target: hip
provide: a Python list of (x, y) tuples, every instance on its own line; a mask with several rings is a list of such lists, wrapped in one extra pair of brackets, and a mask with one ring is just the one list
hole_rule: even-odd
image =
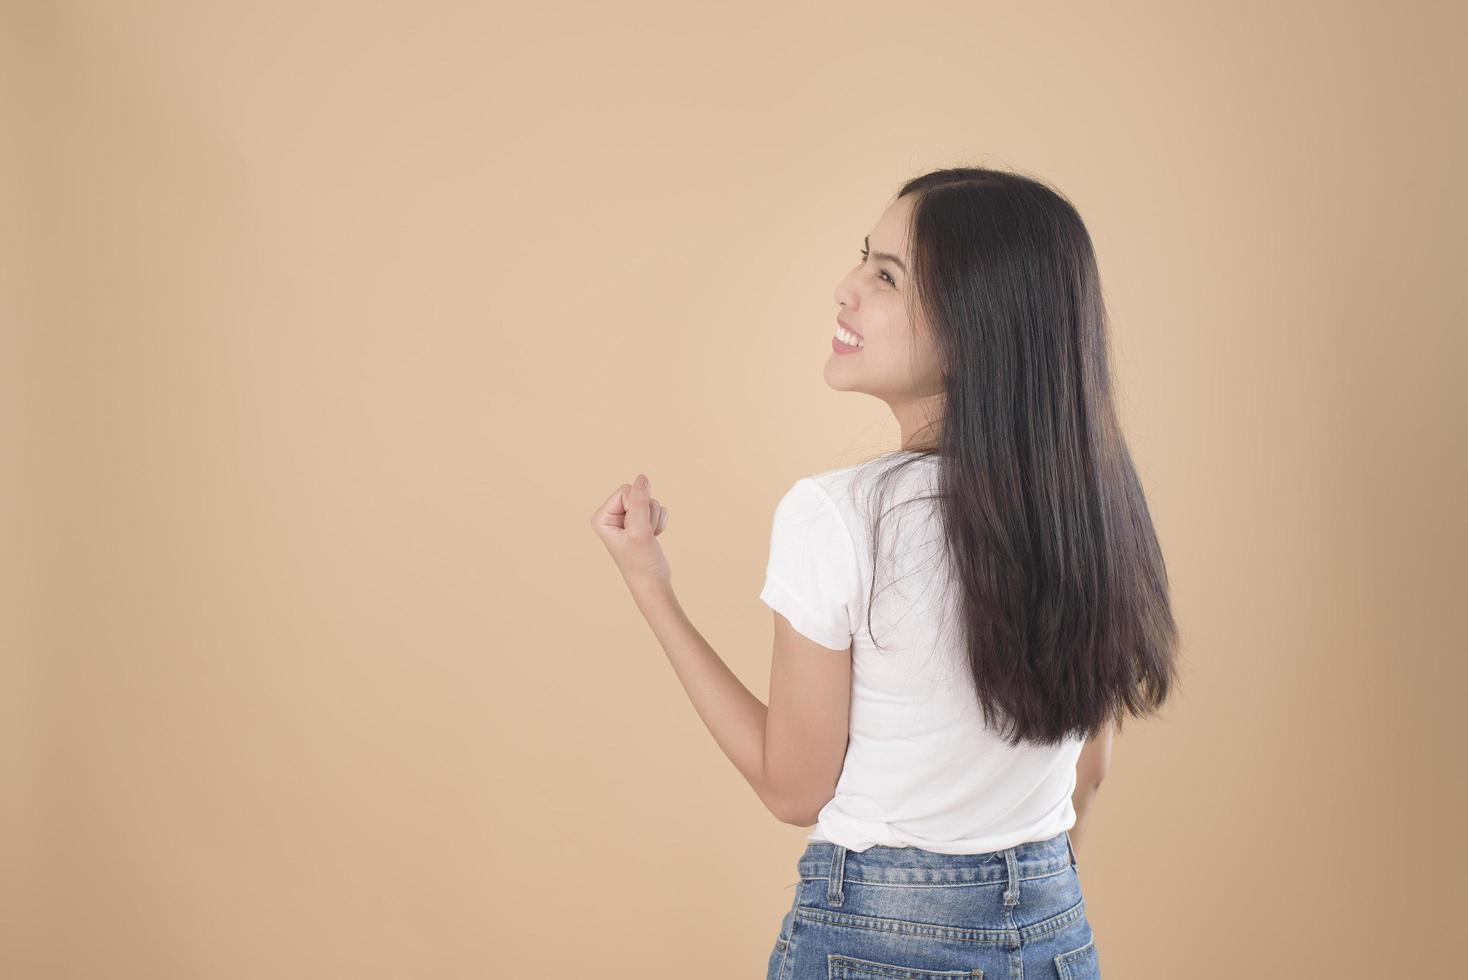
[(1067, 831), (1049, 838), (987, 853), (951, 855), (910, 847), (875, 846), (857, 852), (827, 841), (811, 841), (798, 860), (799, 880), (791, 907), (784, 915), (769, 962), (767, 980), (865, 980), (869, 978), (924, 980), (946, 977), (1003, 978), (1058, 976), (1062, 980), (1092, 980), (1100, 976), (1096, 943), (1086, 913), (1077, 863)]

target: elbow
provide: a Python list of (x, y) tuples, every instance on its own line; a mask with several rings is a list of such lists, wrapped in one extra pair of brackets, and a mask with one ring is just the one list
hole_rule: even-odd
[(1087, 795), (1095, 793), (1100, 787), (1106, 775), (1105, 768), (1098, 766), (1081, 766), (1077, 772), (1077, 789)]
[(814, 806), (808, 801), (792, 801), (774, 809), (775, 816), (783, 823), (797, 827), (810, 827), (817, 823), (820, 811), (824, 806), (826, 801), (822, 801)]
[(1078, 780), (1077, 786), (1072, 796), (1072, 802), (1078, 813), (1082, 812), (1091, 804), (1098, 792), (1104, 777), (1100, 775), (1092, 775), (1082, 780)]
[(767, 803), (767, 807), (773, 816), (781, 823), (796, 826), (803, 826), (802, 820), (803, 816), (802, 808), (793, 806), (783, 801)]
[(830, 800), (821, 800), (812, 805), (809, 801), (787, 812), (784, 818), (785, 822), (794, 827), (814, 827), (821, 819), (821, 813)]
[(781, 818), (783, 822), (791, 826), (805, 828), (813, 826), (817, 821), (816, 817), (812, 815), (810, 810), (798, 810), (792, 815), (788, 814)]

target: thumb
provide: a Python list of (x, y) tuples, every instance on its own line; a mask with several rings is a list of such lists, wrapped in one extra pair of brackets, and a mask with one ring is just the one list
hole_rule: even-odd
[(649, 528), (651, 523), (650, 490), (649, 480), (645, 475), (639, 474), (632, 484), (631, 489), (627, 496), (625, 528), (629, 530), (636, 528)]

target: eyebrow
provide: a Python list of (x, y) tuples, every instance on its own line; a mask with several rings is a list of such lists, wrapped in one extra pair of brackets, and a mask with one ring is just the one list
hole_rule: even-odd
[(902, 260), (897, 256), (889, 253), (881, 252), (870, 252), (869, 235), (864, 238), (864, 245), (868, 250), (870, 255), (880, 260), (888, 261), (896, 265), (905, 275), (907, 271), (906, 267)]

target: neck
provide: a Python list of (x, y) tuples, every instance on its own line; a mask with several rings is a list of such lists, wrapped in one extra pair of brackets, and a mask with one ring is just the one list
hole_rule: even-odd
[(942, 394), (937, 394), (890, 407), (899, 424), (901, 432), (901, 446), (903, 450), (933, 449), (937, 447), (942, 417)]

